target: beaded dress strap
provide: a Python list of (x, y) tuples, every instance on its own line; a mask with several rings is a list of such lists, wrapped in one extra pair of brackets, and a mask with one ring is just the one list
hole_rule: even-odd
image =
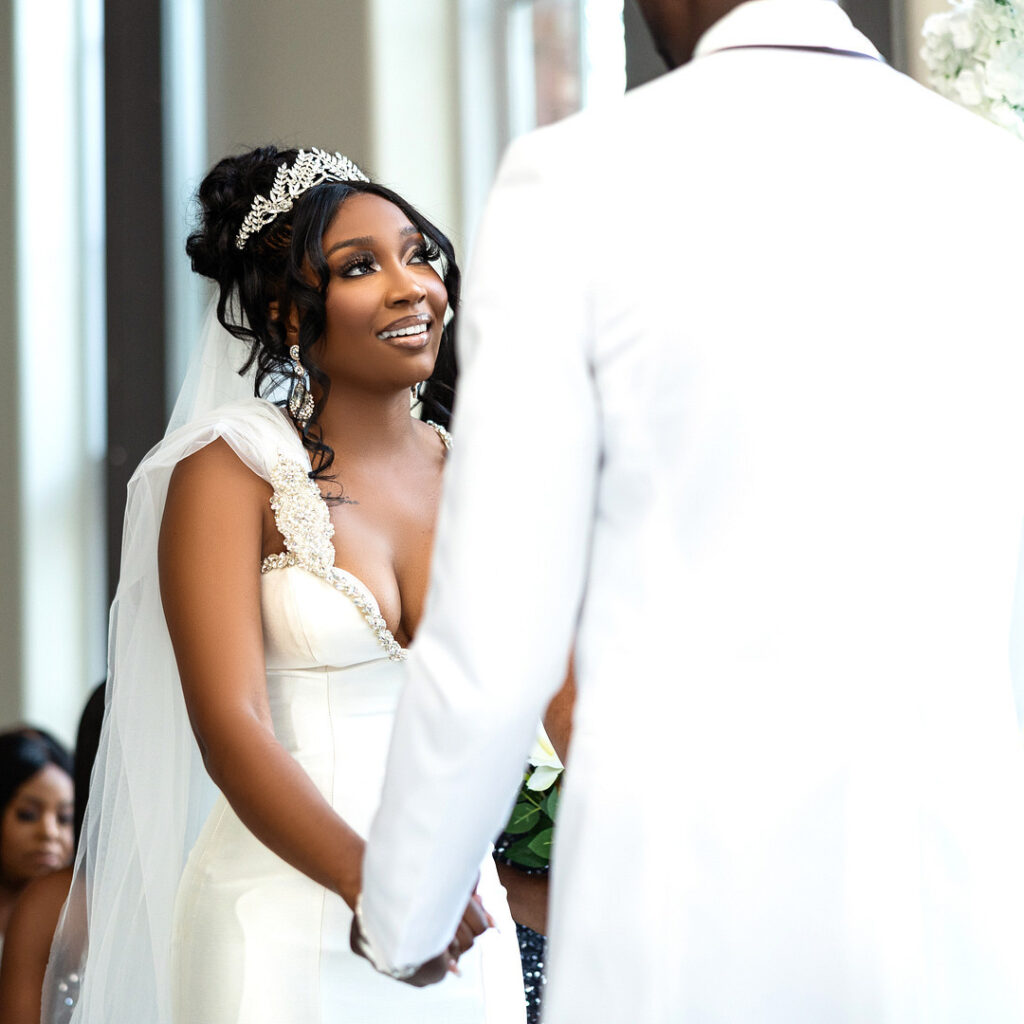
[[(334, 565), (335, 551), (332, 541), (335, 531), (327, 505), (315, 481), (309, 478), (308, 471), (299, 460), (279, 452), (278, 459), (268, 475), (273, 491), (270, 502), (278, 529), (284, 540), (286, 551), (269, 555), (261, 562), (261, 574), (293, 566), (303, 568), (327, 582), (350, 599), (363, 616), (390, 660), (405, 660), (406, 653), (389, 630), (376, 602), (366, 588), (354, 584), (351, 576)], [(451, 449), (451, 434), (443, 427), (431, 421), (429, 425), (435, 430), (447, 451)]]
[(446, 451), (450, 451), (452, 447), (452, 437), (449, 431), (444, 427), (433, 421), (426, 421), (428, 426), (433, 428), (444, 445)]

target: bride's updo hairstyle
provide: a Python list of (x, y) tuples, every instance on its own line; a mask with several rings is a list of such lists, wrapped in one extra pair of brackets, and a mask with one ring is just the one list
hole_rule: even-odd
[[(428, 260), (439, 260), (450, 309), (457, 311), (461, 278), (451, 242), (441, 231), (400, 196), (379, 183), (359, 181), (327, 182), (311, 187), (295, 200), (293, 207), (250, 236), (240, 250), (235, 240), (256, 196), (268, 196), (281, 164), (293, 165), (300, 151), (266, 146), (219, 161), (201, 183), (197, 196), (201, 211), (200, 225), (189, 237), (185, 247), (194, 271), (215, 281), (219, 288), (217, 319), (231, 333), (251, 346), (250, 356), (241, 373), (256, 365), (255, 395), (268, 394), (290, 377), (291, 365), (286, 327), (293, 309), (298, 315), (301, 362), (322, 392), (301, 439), (310, 454), (314, 478), (324, 476), (334, 458), (333, 450), (323, 442), (318, 422), (331, 382), (311, 353), (326, 327), (325, 298), (330, 276), (321, 241), (341, 202), (356, 192), (372, 193), (396, 205), (425, 238)], [(457, 373), (453, 316), (443, 331), (434, 371), (422, 390), (421, 400), (428, 417), (447, 427)]]

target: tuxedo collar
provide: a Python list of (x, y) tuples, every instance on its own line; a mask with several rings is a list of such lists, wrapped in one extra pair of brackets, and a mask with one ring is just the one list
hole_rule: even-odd
[(838, 51), (880, 59), (878, 51), (864, 35), (855, 29), (845, 13), (834, 0), (746, 0), (714, 24), (701, 36), (694, 53), (694, 60), (725, 49), (756, 47), (788, 47)]

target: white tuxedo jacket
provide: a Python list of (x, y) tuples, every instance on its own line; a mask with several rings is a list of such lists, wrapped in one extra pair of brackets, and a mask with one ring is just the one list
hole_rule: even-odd
[[(1012, 694), (1010, 646), (1024, 506), (1024, 145), (893, 71), (827, 0), (750, 0), (707, 32), (693, 62), (606, 107), (534, 133), (511, 146), (493, 191), (466, 288), (461, 388), (428, 609), (409, 660), (384, 797), (365, 859), (364, 917), (369, 937), (391, 964), (422, 962), (449, 942), (484, 849), (507, 813), (537, 721), (575, 649), (579, 698), (554, 852), (547, 1024), (846, 1024), (1024, 1021), (1024, 774)], [(821, 46), (860, 57), (770, 46)]]

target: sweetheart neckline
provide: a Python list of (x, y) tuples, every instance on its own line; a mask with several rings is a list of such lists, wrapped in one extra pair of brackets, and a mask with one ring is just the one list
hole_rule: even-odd
[[(316, 481), (312, 480), (308, 453), (303, 449), (301, 462), (279, 450), (277, 465), (270, 471), (269, 481), (273, 488), (270, 503), (279, 534), (284, 542), (285, 551), (265, 556), (261, 562), (261, 574), (287, 567), (299, 567), (324, 580), (351, 599), (390, 658), (403, 661), (407, 651), (395, 638), (381, 612), (381, 607), (372, 590), (354, 573), (336, 564), (338, 553), (333, 541), (335, 531), (328, 504)], [(427, 421), (447, 452), (451, 447), (451, 438), (446, 429), (431, 421)], [(316, 521), (322, 521), (322, 534), (317, 536)]]
[[(347, 577), (362, 593), (369, 601), (378, 615), (383, 618), (379, 603), (371, 589), (355, 574), (340, 566), (332, 565), (329, 571), (337, 572)], [(316, 573), (312, 572), (305, 566), (299, 563), (279, 566), (281, 569), (294, 568), (302, 570), (315, 578), (328, 582)], [(285, 555), (286, 551), (266, 556), (264, 560), (275, 557), (275, 555)], [(407, 649), (399, 645), (403, 651)], [(263, 573), (264, 576), (270, 573)]]
[(266, 556), (261, 563), (261, 575), (266, 575), (273, 571), (289, 568), (298, 568), (323, 581), (347, 598), (361, 615), (389, 659), (400, 661), (406, 658), (407, 651), (395, 638), (382, 614), (374, 594), (358, 576), (338, 566), (316, 566), (305, 563), (291, 552), (287, 551)]

